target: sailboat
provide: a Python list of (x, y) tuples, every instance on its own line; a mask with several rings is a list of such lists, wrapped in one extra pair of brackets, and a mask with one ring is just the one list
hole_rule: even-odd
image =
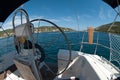
[[(28, 14), (24, 9), (20, 8), (15, 11), (13, 16), (12, 23), (13, 24), (14, 40), (16, 51), (8, 54), (6, 54), (0, 57), (3, 61), (0, 64), (0, 80), (120, 80), (120, 71), (119, 67), (114, 65), (112, 62), (113, 61), (120, 63), (119, 54), (119, 48), (120, 36), (115, 34), (109, 33), (110, 47), (100, 44), (98, 42), (99, 37), (97, 38), (97, 42), (93, 44), (94, 29), (90, 27), (88, 29), (88, 42), (84, 42), (83, 39), (85, 37), (83, 33), (83, 35), (80, 50), (79, 51), (75, 51), (71, 50), (71, 48), (69, 40), (65, 32), (59, 26), (52, 22), (48, 20), (44, 19), (35, 19), (30, 21), (29, 19), (29, 15)], [(50, 63), (45, 62), (45, 57), (46, 57), (44, 49), (42, 48), (40, 44), (35, 42), (34, 35), (34, 25), (33, 23), (37, 21), (39, 22), (41, 21), (46, 22), (54, 26), (63, 36), (65, 41), (68, 48), (69, 49), (59, 49), (57, 57), (57, 65)], [(19, 6), (24, 3), (28, 1), (29, 0), (25, 0), (13, 1), (12, 3), (8, 1), (2, 0), (4, 1), (0, 1), (0, 6), (4, 3), (9, 3), (10, 8), (3, 7), (4, 5), (0, 7), (7, 10), (0, 12), (1, 16), (2, 15), (0, 19), (1, 22), (4, 22), (9, 15), (10, 14)], [(109, 61), (103, 57), (99, 56), (96, 51), (98, 46), (101, 46), (110, 50), (110, 59)], [(94, 54), (87, 54), (81, 51), (83, 45), (82, 44), (90, 44), (90, 45), (94, 44), (96, 45), (95, 52)], [(20, 13), (25, 16), (26, 22), (19, 25), (15, 25), (15, 18), (18, 13)], [(116, 8), (119, 4), (120, 0), (104, 0), (104, 2), (108, 3), (112, 8)], [(118, 11), (117, 16), (119, 16), (119, 12)], [(22, 16), (21, 19), (22, 21)]]

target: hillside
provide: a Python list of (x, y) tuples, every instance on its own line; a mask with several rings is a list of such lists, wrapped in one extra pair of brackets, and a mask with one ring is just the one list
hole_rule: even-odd
[[(35, 31), (39, 30), (41, 32), (52, 32), (59, 31), (59, 29), (53, 26), (42, 26), (38, 28), (35, 28)], [(60, 27), (63, 31), (76, 31), (70, 28)]]
[[(52, 32), (59, 31), (56, 27), (52, 26), (42, 26), (38, 28), (34, 28), (34, 31), (37, 32)], [(76, 31), (70, 28), (60, 27), (63, 31)], [(12, 36), (13, 34), (13, 29), (9, 29), (5, 30), (5, 31), (6, 32), (10, 35)], [(4, 31), (1, 31), (0, 32), (0, 37), (6, 37), (7, 36), (6, 33), (5, 34)]]
[[(112, 27), (109, 32), (111, 33), (115, 33), (120, 34), (120, 22), (115, 22), (113, 26)], [(107, 24), (100, 26), (95, 29), (95, 31), (107, 32), (112, 23), (108, 23), (110, 24)]]

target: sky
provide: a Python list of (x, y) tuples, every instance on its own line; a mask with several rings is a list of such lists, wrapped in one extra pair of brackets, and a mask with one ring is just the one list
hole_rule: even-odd
[[(68, 27), (77, 30), (84, 30), (88, 28), (86, 27), (93, 27), (95, 28), (101, 25), (113, 22), (114, 19), (116, 14), (114, 10), (108, 5), (101, 0), (31, 0), (27, 2), (23, 5), (23, 7), (28, 13), (30, 20), (32, 20), (37, 18), (41, 19), (39, 18), (47, 19), (55, 23), (59, 26), (64, 27)], [(5, 28), (8, 28), (12, 27), (12, 18), (14, 11), (7, 19), (4, 24)], [(117, 21), (119, 20), (118, 18)], [(15, 20), (18, 21), (20, 20)]]

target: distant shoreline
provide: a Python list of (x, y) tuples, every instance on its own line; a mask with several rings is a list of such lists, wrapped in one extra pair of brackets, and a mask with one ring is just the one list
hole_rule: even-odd
[[(55, 32), (59, 31), (59, 29), (53, 26), (42, 26), (40, 27), (35, 27), (34, 30), (35, 33), (46, 32)], [(5, 32), (4, 31), (0, 31), (0, 38), (3, 38), (9, 36), (5, 33), (6, 31), (10, 36), (13, 36), (14, 35), (13, 30), (14, 29), (9, 29), (5, 30)], [(60, 27), (63, 31), (75, 31), (75, 30), (70, 28)]]

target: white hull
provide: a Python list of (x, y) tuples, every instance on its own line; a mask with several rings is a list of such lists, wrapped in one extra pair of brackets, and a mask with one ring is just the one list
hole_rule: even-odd
[[(76, 78), (80, 80), (112, 80), (112, 78), (115, 78), (117, 77), (120, 76), (119, 74), (119, 69), (116, 68), (114, 66), (113, 67), (111, 63), (109, 63), (108, 61), (103, 59), (103, 58), (100, 57), (98, 55), (92, 55), (92, 54), (84, 54), (85, 53), (79, 52), (79, 51), (72, 51), (72, 56), (71, 57), (72, 57), (72, 61), (66, 71), (61, 74), (59, 76), (54, 76), (54, 80), (60, 80), (63, 79), (64, 80), (64, 79)], [(68, 60), (69, 52), (68, 50), (59, 50), (59, 53), (58, 53), (58, 73), (63, 70), (64, 68), (66, 66), (67, 60)], [(11, 80), (12, 79), (12, 80), (25, 80), (22, 77), (21, 78), (19, 73), (18, 70), (16, 70), (17, 71), (11, 72), (8, 70), (8, 71), (5, 71), (9, 73), (6, 73), (6, 76), (8, 76), (5, 78), (5, 80)], [(6, 54), (6, 56), (2, 56), (0, 59), (3, 59), (4, 58), (4, 59), (9, 59), (10, 62), (12, 62), (13, 61), (13, 57), (12, 58), (7, 55), (13, 54), (11, 56), (14, 56), (14, 54), (13, 53), (10, 53), (10, 54)], [(4, 64), (2, 65), (2, 64), (0, 65), (1, 68), (8, 68), (10, 65), (13, 65), (13, 63), (8, 63), (6, 62), (7, 65), (6, 66)], [(2, 76), (0, 76), (0, 80), (3, 80), (3, 77), (4, 75), (1, 74)], [(2, 66), (4, 65), (5, 67)], [(46, 80), (45, 78), (44, 80)], [(3, 69), (0, 69), (3, 70)], [(49, 74), (46, 74), (49, 75)], [(10, 58), (11, 58), (11, 59)], [(4, 62), (5, 63), (5, 62)], [(41, 64), (42, 65), (42, 64)], [(44, 64), (43, 64), (44, 65)], [(56, 66), (57, 67), (57, 66)], [(44, 74), (44, 73), (43, 74)], [(19, 77), (18, 76), (19, 76)], [(46, 76), (47, 77), (47, 76)]]

